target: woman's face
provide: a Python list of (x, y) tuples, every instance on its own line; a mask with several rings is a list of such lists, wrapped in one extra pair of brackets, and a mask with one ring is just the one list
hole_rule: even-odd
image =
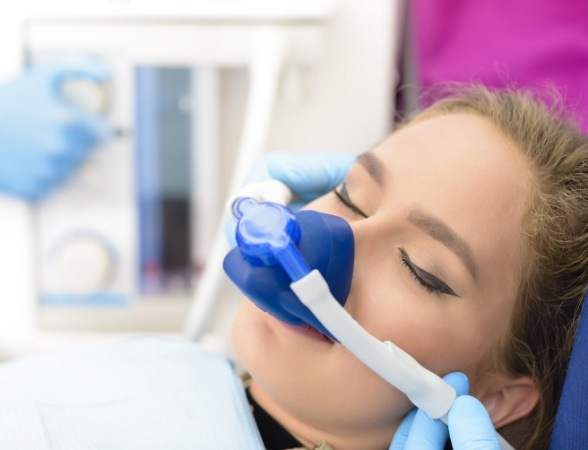
[[(524, 156), (489, 122), (478, 116), (462, 113), (440, 116), (416, 122), (394, 133), (370, 152), (360, 156), (336, 194), (330, 193), (309, 204), (307, 208), (341, 216), (351, 224), (355, 240), (355, 266), (351, 289), (345, 308), (367, 331), (381, 341), (390, 340), (410, 354), (425, 367), (441, 376), (456, 370), (465, 372), (471, 377), (473, 394), (483, 381), (490, 354), (507, 331), (523, 262), (526, 257), (522, 236), (522, 223), (530, 187), (530, 170)], [(253, 378), (252, 390), (260, 403), (288, 428), (311, 442), (330, 436), (365, 436), (364, 442), (389, 441), (395, 426), (412, 406), (406, 398), (368, 369), (343, 347), (288, 327), (246, 300), (233, 327), (233, 341), (239, 357)]]

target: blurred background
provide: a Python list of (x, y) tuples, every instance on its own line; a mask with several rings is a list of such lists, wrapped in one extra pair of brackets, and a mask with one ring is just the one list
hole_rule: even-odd
[[(71, 163), (56, 159), (50, 163), (68, 165), (68, 172), (44, 191), (28, 195), (9, 185), (0, 199), (0, 356), (6, 358), (47, 349), (142, 333), (184, 336), (189, 311), (198, 300), (196, 291), (210, 253), (231, 183), (240, 178), (250, 162), (265, 151), (313, 152), (330, 151), (357, 153), (367, 150), (391, 130), (398, 73), (402, 4), (388, 1), (232, 1), (228, 0), (96, 1), (79, 2), (31, 2), (3, 20), (1, 78), (15, 97), (19, 91), (25, 100), (14, 99), (15, 109), (22, 110), (24, 133), (41, 141), (45, 136), (39, 118), (58, 102), (66, 102), (85, 114), (83, 126), (57, 108), (53, 114), (62, 118), (60, 133), (69, 136), (66, 144), (93, 147)], [(228, 352), (224, 340), (239, 296), (228, 286), (222, 286), (214, 311), (199, 336), (210, 345)], [(106, 130), (92, 141), (79, 138), (89, 120), (103, 120)], [(11, 173), (24, 180), (33, 159), (25, 160), (22, 167), (12, 167)], [(34, 95), (36, 81), (52, 92), (42, 103), (43, 93)], [(51, 147), (50, 136), (35, 145)], [(22, 87), (23, 72), (31, 75)]]
[(367, 150), (394, 129), (394, 121), (427, 103), (435, 87), (449, 82), (478, 82), (493, 87), (526, 87), (553, 98), (556, 93), (585, 131), (588, 127), (588, 6), (584, 0), (511, 1), (455, 0), (281, 0), (101, 0), (45, 2), (25, 0), (0, 19), (0, 359), (49, 349), (146, 333), (192, 338), (229, 354), (228, 332), (240, 296), (223, 280), (219, 256), (226, 247), (223, 230), (223, 210), (226, 199), (239, 187), (252, 163), (265, 152), (341, 152), (356, 154)]

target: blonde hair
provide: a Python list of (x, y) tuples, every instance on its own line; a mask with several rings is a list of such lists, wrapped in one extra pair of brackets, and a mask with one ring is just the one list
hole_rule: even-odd
[(500, 433), (518, 449), (542, 449), (548, 447), (550, 437), (572, 347), (584, 293), (588, 284), (588, 140), (571, 121), (562, 116), (557, 101), (548, 106), (529, 91), (491, 90), (478, 86), (470, 86), (438, 101), (417, 116), (417, 120), (453, 113), (466, 112), (478, 115), (490, 121), (529, 158), (532, 167), (533, 188), (526, 217), (522, 226), (530, 257), (520, 276), (522, 281), (518, 289), (516, 307), (510, 323), (510, 333), (497, 350), (494, 366), (497, 371), (514, 377), (528, 375), (535, 381), (540, 393), (539, 402), (530, 415), (502, 428)]

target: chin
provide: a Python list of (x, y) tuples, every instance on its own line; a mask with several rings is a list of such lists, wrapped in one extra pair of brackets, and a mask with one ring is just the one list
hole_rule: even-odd
[[(287, 411), (297, 417), (305, 417), (309, 423), (325, 424), (332, 419), (350, 428), (382, 422), (388, 429), (411, 408), (405, 397), (374, 374), (339, 345), (334, 345), (293, 332), (249, 301), (245, 301), (241, 306), (232, 328), (233, 345), (240, 362), (253, 378), (275, 405), (279, 404), (283, 414)], [(366, 411), (358, 416), (357, 411)]]

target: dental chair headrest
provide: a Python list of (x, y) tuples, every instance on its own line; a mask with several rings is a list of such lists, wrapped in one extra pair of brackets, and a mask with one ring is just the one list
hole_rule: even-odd
[(588, 300), (588, 291), (584, 298), (582, 311), (576, 335), (569, 365), (557, 413), (553, 432), (550, 443), (551, 450), (588, 448), (588, 383), (585, 378), (588, 371), (588, 308), (586, 304)]

